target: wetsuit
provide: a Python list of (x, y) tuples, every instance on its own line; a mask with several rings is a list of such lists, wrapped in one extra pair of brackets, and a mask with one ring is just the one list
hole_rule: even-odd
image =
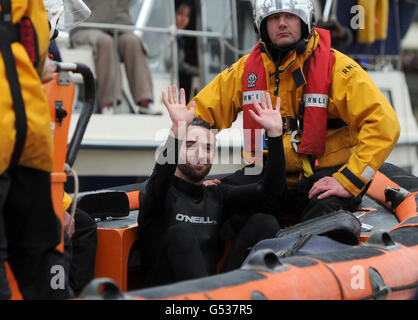
[[(138, 218), (141, 258), (145, 281), (143, 286), (157, 285), (209, 275), (216, 273), (216, 266), (224, 247), (219, 235), (220, 229), (224, 222), (237, 212), (248, 217), (251, 225), (243, 228), (230, 254), (235, 261), (226, 262), (227, 268), (238, 267), (246, 256), (239, 250), (247, 252), (249, 244), (253, 245), (264, 238), (273, 237), (279, 228), (276, 218), (272, 215), (266, 214), (250, 215), (257, 212), (270, 213), (279, 206), (287, 189), (285, 181), (285, 170), (282, 137), (268, 138), (269, 154), (271, 165), (266, 168), (264, 178), (257, 183), (240, 186), (223, 185), (207, 186), (192, 184), (175, 176), (177, 163), (169, 164), (158, 161), (146, 187), (145, 195), (140, 196), (141, 209)], [(170, 137), (159, 157), (174, 152), (177, 162), (180, 141)]]

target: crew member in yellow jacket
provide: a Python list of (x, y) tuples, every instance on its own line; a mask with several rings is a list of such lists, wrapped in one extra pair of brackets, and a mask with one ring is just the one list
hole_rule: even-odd
[[(287, 179), (289, 191), (287, 204), (280, 208), (284, 214), (290, 214), (301, 220), (307, 220), (340, 209), (355, 210), (373, 177), (395, 146), (400, 133), (400, 126), (393, 108), (365, 71), (354, 60), (331, 48), (329, 32), (315, 27), (313, 6), (310, 0), (295, 1), (287, 0), (275, 1), (255, 0), (254, 5), (254, 23), (260, 38), (252, 53), (243, 57), (221, 73), (192, 99), (196, 104), (196, 114), (219, 129), (228, 128), (235, 120), (239, 112), (243, 111), (244, 130), (252, 134), (244, 134), (245, 146), (244, 153), (250, 155), (257, 166), (257, 152), (262, 146), (256, 133), (258, 128), (247, 117), (251, 96), (259, 97), (259, 91), (269, 91), (275, 105), (276, 99), (281, 98), (281, 112), (285, 122), (284, 142)], [(243, 169), (224, 179), (223, 183), (245, 183), (254, 181), (254, 177), (246, 175)]]
[(61, 252), (56, 249), (61, 239), (61, 229), (60, 222), (54, 211), (52, 204), (50, 184), (50, 172), (54, 170), (53, 157), (53, 147), (49, 106), (43, 90), (41, 80), (50, 40), (50, 29), (47, 13), (43, 2), (39, 0), (2, 0), (0, 16), (0, 45), (1, 49), (0, 66), (1, 87), (0, 104), (0, 295), (3, 300), (11, 297), (4, 271), (4, 262), (7, 258), (24, 299), (62, 299), (70, 297), (71, 293), (68, 283), (68, 261)]

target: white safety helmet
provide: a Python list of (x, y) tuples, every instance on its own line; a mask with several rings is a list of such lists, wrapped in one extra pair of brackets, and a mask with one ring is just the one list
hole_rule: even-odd
[(314, 8), (313, 4), (311, 0), (253, 0), (253, 12), (254, 26), (256, 31), (259, 35), (261, 39), (265, 41), (263, 38), (262, 29), (262, 24), (266, 18), (274, 14), (284, 12), (293, 14), (299, 17), (306, 26), (307, 28), (307, 34), (304, 35), (305, 39), (309, 39), (315, 26), (315, 17)]
[(63, 29), (68, 31), (84, 21), (91, 15), (91, 11), (82, 0), (43, 0), (46, 9), (48, 14), (48, 18), (50, 25), (50, 39), (56, 38), (57, 30), (58, 28)]

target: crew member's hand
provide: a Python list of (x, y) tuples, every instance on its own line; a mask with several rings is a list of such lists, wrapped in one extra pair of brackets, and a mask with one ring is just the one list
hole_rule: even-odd
[(204, 180), (203, 183), (204, 186), (208, 186), (217, 185), (221, 184), (221, 181), (217, 179), (211, 179), (209, 180)]
[(323, 199), (330, 196), (335, 196), (343, 198), (348, 198), (352, 196), (350, 192), (345, 189), (334, 177), (329, 177), (329, 176), (321, 179), (316, 182), (311, 189), (309, 193), (309, 200), (317, 195), (318, 195), (318, 199)]
[(264, 93), (264, 91), (261, 95), (261, 105), (257, 100), (255, 96), (252, 97), (253, 103), (258, 115), (253, 110), (249, 110), (251, 115), (257, 123), (259, 123), (265, 130), (269, 138), (270, 137), (277, 137), (282, 135), (282, 128), (283, 126), (282, 121), (282, 117), (280, 113), (280, 106), (281, 102), (280, 98), (277, 98), (276, 109), (273, 108), (271, 98), (269, 93)]
[(44, 72), (42, 76), (42, 82), (45, 83), (46, 83), (52, 80), (56, 71), (57, 67), (55, 63), (51, 60), (48, 59), (46, 62), (46, 66)]
[(166, 107), (168, 111), (173, 124), (172, 130), (177, 138), (177, 132), (179, 128), (187, 128), (193, 120), (195, 112), (195, 104), (194, 100), (190, 105), (190, 107), (188, 110), (186, 103), (185, 92), (183, 88), (180, 89), (180, 101), (178, 100), (177, 95), (177, 89), (175, 85), (168, 86), (168, 98), (164, 91), (162, 95), (163, 102)]
[[(75, 232), (75, 223), (74, 219), (72, 219), (70, 214), (66, 211), (64, 213), (64, 229), (65, 231), (68, 235), (71, 238)], [(71, 225), (71, 229), (70, 226), (70, 222), (72, 222)]]

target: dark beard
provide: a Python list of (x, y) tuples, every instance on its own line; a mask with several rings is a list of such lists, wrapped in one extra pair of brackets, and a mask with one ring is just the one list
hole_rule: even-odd
[(208, 165), (203, 171), (199, 172), (195, 171), (192, 165), (188, 164), (180, 164), (179, 163), (178, 168), (184, 175), (186, 177), (193, 183), (197, 183), (201, 181), (207, 176), (211, 169), (212, 165)]

